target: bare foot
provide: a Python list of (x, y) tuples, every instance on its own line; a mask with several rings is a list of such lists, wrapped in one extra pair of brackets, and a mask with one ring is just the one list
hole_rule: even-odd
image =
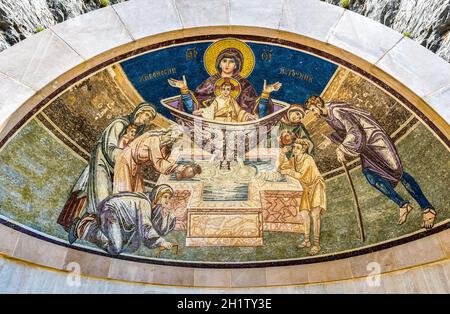
[(299, 243), (298, 248), (307, 248), (311, 247), (311, 245), (310, 241), (306, 240), (304, 240), (300, 245)]
[(399, 209), (399, 216), (398, 225), (401, 225), (405, 223), (407, 219), (408, 214), (413, 210), (413, 207), (409, 204), (407, 204), (405, 205)]
[(423, 220), (421, 226), (422, 227), (427, 229), (431, 229), (434, 225), (435, 219), (437, 214), (435, 210), (431, 208), (427, 208), (423, 213)]
[(312, 245), (311, 251), (310, 249), (309, 255), (314, 255), (318, 254), (321, 248), (319, 245), (314, 245), (313, 247)]

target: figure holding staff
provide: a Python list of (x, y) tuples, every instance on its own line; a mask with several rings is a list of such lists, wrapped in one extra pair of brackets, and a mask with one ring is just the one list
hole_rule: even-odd
[(413, 209), (410, 201), (406, 200), (399, 194), (394, 189), (399, 182), (404, 186), (407, 191), (419, 205), (422, 211), (422, 220), (421, 227), (430, 229), (435, 225), (436, 211), (424, 194), (416, 180), (404, 169), (396, 148), (389, 136), (369, 112), (342, 102), (335, 102), (325, 103), (320, 96), (312, 96), (307, 100), (306, 107), (318, 118), (324, 119), (335, 131), (331, 136), (331, 140), (339, 145), (336, 151), (338, 161), (342, 163), (346, 162), (346, 156), (361, 157), (362, 171), (368, 182), (380, 192), (398, 205), (399, 209), (398, 225), (405, 224), (408, 215)]

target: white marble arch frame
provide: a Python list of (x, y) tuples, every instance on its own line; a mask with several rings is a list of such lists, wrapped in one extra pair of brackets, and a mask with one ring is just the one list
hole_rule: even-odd
[[(19, 121), (33, 113), (39, 103), (45, 103), (62, 92), (69, 83), (85, 76), (86, 72), (99, 70), (108, 62), (113, 62), (117, 56), (161, 42), (199, 36), (234, 34), (260, 36), (300, 43), (326, 52), (346, 60), (399, 92), (404, 99), (414, 104), (423, 115), (423, 119), (433, 122), (436, 132), (440, 132), (444, 139), (449, 139), (450, 98), (450, 65), (429, 51), (409, 39), (378, 23), (338, 7), (326, 4), (317, 0), (276, 0), (269, 3), (261, 0), (244, 1), (232, 0), (182, 0), (162, 1), (131, 0), (127, 2), (95, 11), (57, 25), (35, 35), (0, 53), (0, 142), (4, 144), (8, 134), (15, 131)], [(449, 231), (445, 230), (422, 239), (361, 256), (316, 264), (245, 269), (216, 269), (217, 276), (204, 277), (203, 269), (141, 264), (77, 251), (67, 247), (55, 245), (0, 225), (0, 234), (5, 235), (0, 242), (0, 251), (9, 256), (56, 269), (64, 269), (70, 255), (82, 262), (100, 260), (110, 266), (108, 270), (88, 271), (85, 275), (121, 279), (116, 265), (137, 267), (141, 271), (152, 272), (156, 275), (146, 282), (154, 283), (195, 286), (259, 286), (304, 283), (296, 276), (286, 276), (292, 272), (308, 273), (307, 283), (355, 278), (352, 262), (356, 260), (377, 260), (377, 256), (388, 254), (399, 255), (392, 269), (407, 268), (448, 258)], [(433, 251), (421, 260), (411, 253), (413, 264), (407, 262), (399, 250), (405, 246), (415, 246), (422, 251)], [(332, 274), (326, 269), (333, 269), (332, 264), (338, 268), (340, 272)], [(29, 254), (32, 247), (40, 248), (39, 254)], [(315, 277), (318, 270), (325, 270), (321, 278)], [(222, 14), (210, 14), (215, 10)]]

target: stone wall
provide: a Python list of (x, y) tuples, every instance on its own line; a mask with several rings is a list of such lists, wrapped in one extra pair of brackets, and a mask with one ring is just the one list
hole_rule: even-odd
[[(79, 15), (102, 7), (103, 1), (97, 0), (0, 0), (0, 50), (3, 50), (43, 29)], [(123, 0), (110, 0), (109, 3), (112, 4), (125, 1)]]
[[(145, 276), (136, 275), (132, 278), (133, 282), (128, 282), (102, 279), (83, 276), (78, 281), (65, 272), (40, 268), (20, 261), (3, 258), (0, 254), (0, 291), (7, 294), (20, 293), (54, 293), (101, 294), (122, 293), (145, 294), (195, 294), (202, 293), (225, 294), (257, 294), (270, 293), (279, 294), (332, 293), (345, 294), (358, 292), (363, 293), (429, 293), (448, 294), (450, 290), (450, 264), (449, 260), (405, 271), (404, 270), (387, 274), (381, 276), (379, 285), (372, 284), (365, 276), (352, 280), (338, 281), (323, 283), (316, 283), (305, 285), (295, 285), (276, 287), (251, 287), (239, 288), (234, 286), (225, 288), (202, 288), (163, 286), (143, 283)], [(236, 280), (235, 276), (222, 276), (224, 281)], [(208, 277), (212, 273), (216, 275), (222, 270), (209, 270)], [(134, 271), (120, 271), (124, 274), (129, 274)]]
[[(378, 21), (414, 39), (449, 62), (450, 60), (450, 0), (349, 0), (349, 9)], [(84, 13), (100, 8), (101, 0), (0, 0), (0, 51), (32, 35), (41, 29), (48, 27)], [(346, 1), (338, 0), (320, 0), (337, 5), (341, 5)], [(110, 5), (128, 0), (109, 0)]]
[(417, 41), (446, 60), (450, 61), (450, 0), (351, 0), (347, 1), (337, 0), (321, 0), (328, 3), (343, 6), (348, 2), (348, 9), (364, 15), (392, 28)]

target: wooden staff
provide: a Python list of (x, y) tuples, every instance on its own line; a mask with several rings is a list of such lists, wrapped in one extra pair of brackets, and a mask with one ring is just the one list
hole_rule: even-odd
[(344, 169), (351, 188), (352, 193), (356, 212), (359, 229), (360, 237), (361, 241), (365, 241), (365, 234), (362, 219), (361, 209), (360, 208), (359, 203), (354, 186), (349, 172), (344, 162), (342, 162), (343, 167)]

